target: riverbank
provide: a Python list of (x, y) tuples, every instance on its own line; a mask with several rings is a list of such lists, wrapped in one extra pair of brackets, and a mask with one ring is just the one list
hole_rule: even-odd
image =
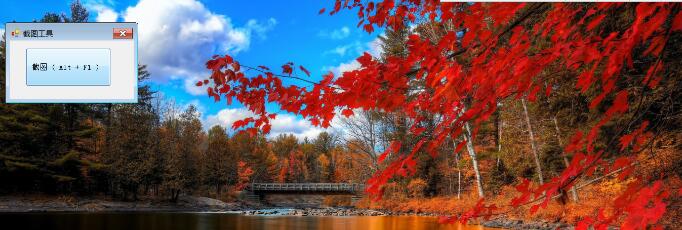
[[(35, 195), (28, 195), (24, 196), (0, 196), (0, 212), (10, 213), (31, 212), (230, 212), (253, 216), (424, 216), (437, 217), (442, 215), (428, 212), (399, 212), (387, 210), (346, 207), (306, 208), (267, 207), (256, 204), (250, 204), (238, 202), (226, 202), (205, 197), (181, 196), (177, 203), (142, 197), (137, 201), (120, 201), (110, 200), (103, 197), (73, 197), (65, 196), (55, 197)], [(566, 223), (554, 223), (543, 221), (523, 221), (502, 217), (496, 219), (480, 222), (472, 221), (485, 227), (498, 228), (525, 229), (571, 229)]]
[(249, 210), (241, 211), (241, 214), (246, 215), (278, 216), (391, 216), (392, 213), (378, 210), (347, 208), (330, 207), (328, 208), (277, 208), (265, 209)]
[[(266, 216), (418, 216), (439, 217), (439, 214), (423, 212), (396, 212), (385, 210), (379, 210), (352, 208), (346, 208), (331, 207), (327, 208), (277, 208), (240, 211), (241, 215)], [(479, 224), (485, 227), (494, 228), (517, 229), (574, 229), (568, 223), (555, 223), (547, 221), (525, 221), (500, 217), (495, 219), (479, 222), (474, 220), (469, 223), (475, 224)]]
[(213, 211), (217, 212), (236, 211), (240, 211), (254, 208), (254, 206), (236, 202), (224, 202), (206, 197), (182, 196), (175, 203), (163, 200), (142, 197), (137, 201), (119, 201), (107, 199), (103, 197), (79, 197), (61, 196), (57, 197), (36, 195), (27, 195), (23, 196), (0, 196), (0, 212), (118, 212), (151, 211), (180, 212), (188, 211)]

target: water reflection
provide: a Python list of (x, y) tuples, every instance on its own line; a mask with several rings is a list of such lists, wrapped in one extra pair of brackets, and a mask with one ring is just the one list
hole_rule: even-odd
[(308, 216), (304, 217), (298, 216), (245, 216), (237, 214), (223, 213), (147, 213), (22, 213), (0, 214), (0, 221), (4, 229), (40, 229), (45, 230), (114, 229), (133, 230), (142, 229), (146, 230), (161, 229), (167, 230), (182, 229), (206, 230), (223, 229), (233, 229), (237, 230), (250, 229), (272, 229), (276, 230), (303, 229), (329, 229), (334, 230), (365, 229), (413, 230), (428, 229), (451, 230), (487, 230), (491, 229), (480, 226), (444, 225), (438, 223), (436, 218), (432, 217), (402, 216), (374, 217), (314, 217)]

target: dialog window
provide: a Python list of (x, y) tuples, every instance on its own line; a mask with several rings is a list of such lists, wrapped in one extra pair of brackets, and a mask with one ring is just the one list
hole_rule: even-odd
[(125, 23), (9, 23), (5, 25), (6, 35), (6, 103), (137, 103), (137, 23)]

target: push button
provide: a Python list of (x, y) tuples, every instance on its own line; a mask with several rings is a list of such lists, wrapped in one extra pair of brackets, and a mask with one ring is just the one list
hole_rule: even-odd
[(113, 39), (132, 39), (134, 35), (133, 28), (114, 28), (113, 31)]

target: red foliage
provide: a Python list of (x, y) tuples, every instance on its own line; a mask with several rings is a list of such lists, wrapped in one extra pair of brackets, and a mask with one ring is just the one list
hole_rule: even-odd
[(484, 205), (484, 200), (485, 199), (481, 198), (472, 209), (458, 217), (452, 216), (445, 216), (439, 218), (439, 223), (454, 223), (458, 221), (463, 224), (466, 224), (468, 220), (473, 218), (480, 217), (485, 217), (486, 219), (492, 215), (497, 208), (494, 204), (489, 206)]
[(305, 68), (301, 65), (301, 66), (298, 67), (308, 76), (310, 76), (310, 72)]
[[(265, 103), (276, 103), (285, 111), (300, 115), (316, 126), (327, 127), (337, 111), (349, 116), (354, 109), (378, 109), (390, 112), (399, 111), (415, 121), (409, 132), (418, 137), (424, 129), (420, 124), (425, 112), (439, 115), (440, 119), (433, 134), (422, 138), (409, 154), (393, 157), (389, 165), (368, 181), (367, 191), (380, 199), (383, 185), (395, 176), (413, 174), (415, 165), (414, 153), (422, 149), (434, 155), (447, 136), (460, 135), (464, 122), (471, 122), (475, 126), (488, 119), (497, 108), (497, 100), (525, 98), (532, 102), (543, 87), (549, 95), (552, 83), (547, 81), (543, 72), (560, 67), (576, 73), (576, 89), (583, 93), (595, 88), (600, 94), (590, 100), (590, 109), (608, 108), (598, 123), (585, 136), (579, 131), (565, 148), (566, 154), (573, 153), (573, 158), (569, 166), (558, 176), (541, 186), (534, 186), (527, 181), (516, 187), (523, 194), (510, 204), (518, 207), (534, 199), (543, 201), (531, 207), (532, 211), (546, 206), (552, 196), (574, 185), (576, 178), (592, 174), (600, 165), (609, 166), (604, 159), (604, 150), (596, 148), (593, 143), (597, 138), (603, 125), (629, 110), (628, 91), (618, 87), (621, 73), (633, 67), (634, 48), (645, 47), (647, 51), (640, 55), (660, 56), (671, 31), (681, 31), (682, 23), (678, 3), (644, 3), (636, 5), (634, 21), (623, 31), (605, 34), (599, 25), (625, 6), (620, 3), (588, 4), (530, 4), (504, 3), (487, 4), (479, 3), (444, 3), (434, 0), (336, 1), (331, 15), (345, 9), (356, 9), (359, 20), (358, 26), (370, 33), (377, 27), (402, 28), (405, 22), (415, 22), (416, 16), (422, 16), (431, 21), (463, 26), (457, 29), (464, 35), (459, 39), (455, 31), (451, 31), (436, 42), (414, 35), (409, 36), (407, 43), (408, 55), (404, 57), (387, 57), (383, 63), (366, 53), (357, 58), (360, 68), (338, 76), (328, 73), (311, 88), (283, 84), (281, 78), (299, 78), (293, 75), (293, 62), (282, 65), (282, 75), (276, 74), (261, 66), (261, 74), (247, 77), (240, 69), (240, 65), (228, 56), (217, 56), (207, 62), (206, 67), (214, 73), (210, 77), (213, 83), (208, 89), (208, 95), (218, 100), (223, 96), (229, 100), (236, 99), (254, 113), (255, 117), (234, 122), (233, 129), (245, 128), (254, 134), (259, 128), (267, 132), (272, 115), (265, 108)], [(626, 227), (643, 228), (657, 221), (665, 210), (668, 188), (655, 184), (651, 187), (636, 186), (622, 196), (622, 200), (632, 201), (632, 205), (613, 204), (615, 215), (626, 215)], [(642, 144), (650, 137), (645, 130), (647, 125), (643, 123), (638, 130), (620, 137), (621, 151), (625, 152), (632, 141)], [(643, 86), (655, 88), (664, 65), (660, 60), (654, 63), (642, 82)], [(580, 226), (605, 226), (618, 217), (586, 217)], [(411, 80), (407, 75), (426, 82), (427, 91), (411, 92), (409, 101), (407, 89)], [(455, 219), (464, 222), (492, 208), (481, 201), (477, 208)], [(544, 12), (541, 21), (528, 28), (521, 22), (537, 11)], [(400, 148), (398, 142), (381, 155), (380, 160)], [(466, 54), (470, 62), (461, 63), (452, 57)], [(539, 47), (532, 45), (536, 39), (545, 39), (550, 43)], [(654, 201), (653, 208), (643, 205), (645, 201)], [(669, 18), (671, 22), (669, 27), (664, 24)], [(307, 75), (309, 71), (299, 67)], [(509, 37), (508, 41), (499, 38)]]
[(239, 191), (243, 190), (247, 186), (250, 181), (250, 179), (254, 172), (251, 168), (251, 167), (247, 166), (247, 163), (243, 161), (239, 161), (238, 164), (238, 182), (235, 187), (236, 190)]
[(589, 226), (593, 226), (597, 229), (607, 229), (612, 222), (621, 215), (627, 214), (621, 226), (621, 229), (643, 229), (647, 226), (651, 226), (653, 230), (656, 229), (656, 224), (666, 211), (667, 205), (664, 200), (670, 196), (670, 192), (664, 187), (662, 181), (657, 180), (650, 187), (637, 182), (631, 183), (625, 192), (615, 200), (614, 205), (615, 209), (613, 214), (609, 216), (605, 214), (604, 209), (599, 210), (598, 218), (585, 218), (577, 224), (576, 229), (588, 229)]

